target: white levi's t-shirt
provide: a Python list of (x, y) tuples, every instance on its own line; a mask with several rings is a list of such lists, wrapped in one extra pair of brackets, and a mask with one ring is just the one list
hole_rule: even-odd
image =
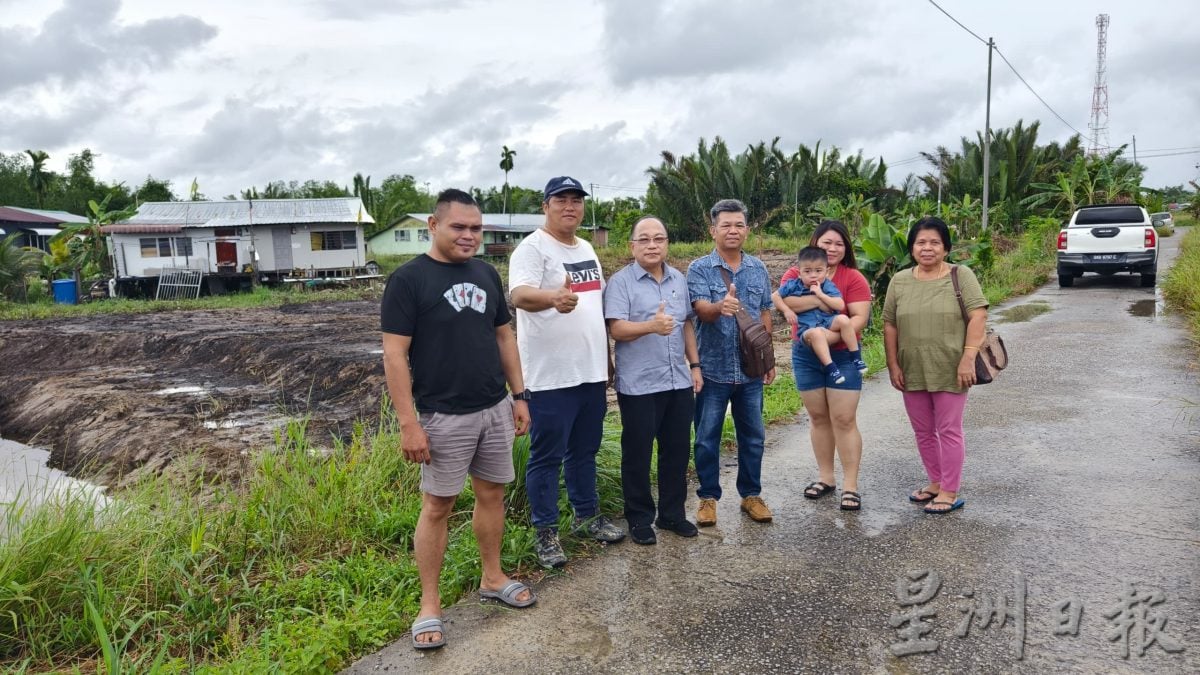
[(572, 312), (563, 315), (552, 307), (536, 313), (517, 309), (517, 339), (525, 386), (533, 392), (571, 387), (586, 383), (603, 382), (608, 380), (608, 347), (602, 302), (603, 278), (599, 261), (590, 243), (579, 237), (573, 246), (561, 243), (543, 229), (538, 229), (520, 242), (511, 257), (509, 267), (509, 290), (524, 286), (542, 289), (562, 288), (568, 273), (572, 279), (572, 291), (578, 295), (578, 304)]

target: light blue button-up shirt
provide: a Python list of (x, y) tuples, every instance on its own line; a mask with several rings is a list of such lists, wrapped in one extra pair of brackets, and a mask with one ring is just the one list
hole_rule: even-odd
[[(691, 303), (703, 300), (719, 304), (729, 291), (720, 269), (727, 270), (736, 289), (736, 295), (742, 306), (756, 319), (755, 311), (769, 310), (772, 306), (770, 277), (763, 262), (750, 254), (742, 253), (742, 262), (734, 273), (715, 250), (708, 255), (693, 261), (688, 268), (687, 283)], [(735, 317), (720, 316), (714, 323), (698, 321), (697, 336), (703, 378), (722, 383), (739, 383), (750, 380), (741, 370), (738, 329)]]
[(648, 334), (631, 341), (615, 341), (616, 392), (627, 395), (642, 395), (692, 387), (689, 365), (685, 359), (682, 323), (694, 317), (685, 276), (674, 268), (664, 264), (665, 271), (660, 282), (636, 262), (621, 269), (609, 279), (604, 292), (604, 312), (606, 320), (649, 321), (655, 316), (661, 303), (667, 303), (663, 311), (675, 319), (675, 329), (670, 335)]

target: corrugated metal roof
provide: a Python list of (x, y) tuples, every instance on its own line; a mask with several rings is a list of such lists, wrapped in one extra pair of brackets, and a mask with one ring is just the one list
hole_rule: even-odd
[(61, 223), (85, 223), (89, 220), (85, 217), (62, 211), (56, 211), (7, 206), (0, 208), (0, 221), (15, 222), (46, 223), (54, 224)]
[(375, 223), (374, 218), (363, 208), (360, 198), (327, 198), (323, 199), (276, 199), (185, 202), (150, 202), (141, 205), (136, 214), (124, 223), (131, 224), (177, 225), (181, 227), (226, 227), (251, 225), (318, 223), (358, 223), (361, 215), (361, 223)]
[(124, 234), (141, 233), (178, 233), (182, 231), (182, 226), (178, 225), (150, 224), (151, 223), (137, 224), (120, 223), (112, 225), (102, 226), (101, 231), (106, 234), (111, 234), (120, 233)]
[(21, 227), (20, 229), (34, 233), (38, 235), (50, 237), (59, 234), (62, 230), (55, 228), (33, 227)]

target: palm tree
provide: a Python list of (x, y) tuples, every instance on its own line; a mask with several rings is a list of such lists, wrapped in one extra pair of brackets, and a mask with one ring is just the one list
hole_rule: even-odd
[(44, 170), (45, 162), (49, 159), (49, 155), (43, 150), (34, 151), (27, 148), (26, 152), (32, 161), (32, 165), (29, 173), (28, 180), (29, 187), (33, 191), (39, 208), (43, 206), (44, 198), (50, 186), (52, 175)]
[(367, 213), (374, 216), (375, 208), (374, 198), (375, 194), (370, 186), (371, 176), (364, 177), (361, 173), (356, 173), (353, 179), (353, 195), (360, 198), (364, 208)]
[(509, 188), (508, 177), (509, 172), (513, 170), (514, 164), (513, 158), (516, 154), (516, 151), (511, 149), (506, 144), (502, 147), (501, 160), (499, 166), (505, 174), (504, 181), (504, 190), (503, 213), (507, 213), (507, 208)]

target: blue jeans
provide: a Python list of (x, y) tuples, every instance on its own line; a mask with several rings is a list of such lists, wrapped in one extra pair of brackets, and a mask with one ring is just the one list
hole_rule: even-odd
[(560, 470), (564, 475), (568, 497), (577, 518), (590, 518), (599, 512), (596, 482), (596, 459), (602, 436), (602, 426), (607, 407), (605, 382), (583, 384), (568, 388), (533, 392), (528, 405), (531, 417), (530, 455), (526, 471), (526, 488), (532, 513), (532, 524), (539, 528), (557, 528), (559, 516), (558, 500)]
[(722, 383), (705, 379), (703, 387), (696, 397), (694, 461), (700, 485), (697, 491), (698, 498), (721, 499), (721, 488), (719, 478), (721, 438), (727, 404), (731, 404), (738, 449), (738, 471), (736, 484), (739, 495), (744, 498), (761, 494), (761, 467), (764, 450), (765, 432), (762, 414), (763, 402), (763, 383), (760, 378), (738, 384)]

